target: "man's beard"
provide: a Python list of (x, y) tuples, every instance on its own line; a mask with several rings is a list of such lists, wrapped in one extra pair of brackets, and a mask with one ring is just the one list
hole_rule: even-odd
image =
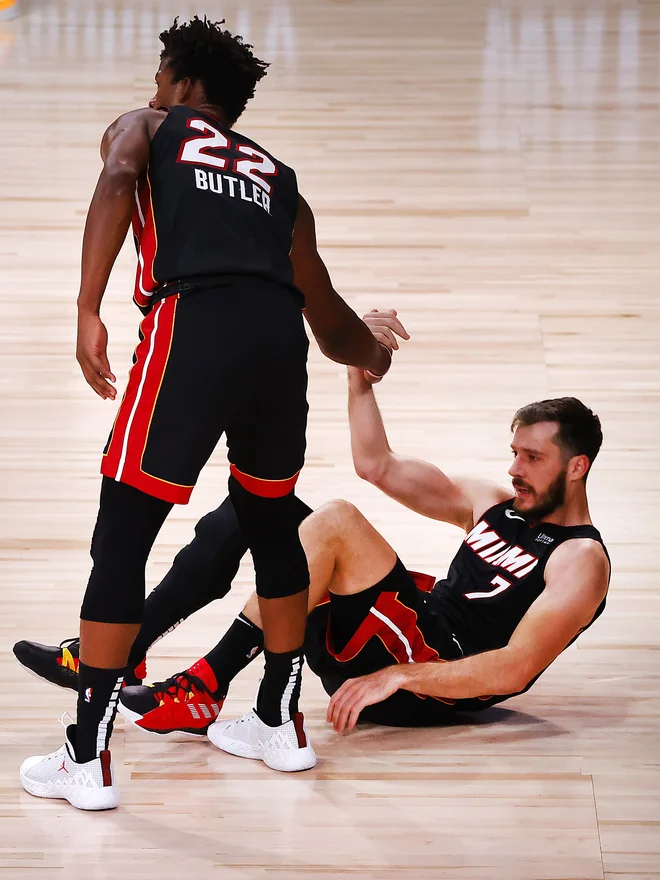
[[(518, 511), (524, 514), (525, 518), (532, 522), (538, 522), (553, 513), (564, 503), (565, 499), (567, 484), (566, 471), (560, 473), (556, 479), (550, 485), (545, 493), (538, 495), (528, 486), (521, 483), (517, 484), (522, 488), (524, 488), (534, 495), (536, 502), (535, 506)], [(514, 501), (514, 508), (517, 509), (517, 498)]]

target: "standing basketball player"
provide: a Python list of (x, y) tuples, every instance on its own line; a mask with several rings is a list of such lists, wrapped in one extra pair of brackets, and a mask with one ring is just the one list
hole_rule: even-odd
[(114, 380), (106, 355), (107, 333), (98, 313), (110, 273), (131, 221), (140, 245), (135, 300), (146, 313), (127, 388), (103, 456), (100, 507), (91, 549), (94, 564), (81, 610), (80, 673), (77, 724), (67, 727), (65, 746), (51, 755), (26, 759), (20, 770), (25, 789), (36, 796), (64, 798), (80, 809), (111, 809), (119, 804), (108, 747), (127, 658), (143, 614), (145, 565), (154, 540), (174, 503), (187, 503), (199, 473), (222, 434), (226, 433), (231, 471), (228, 491), (253, 557), (265, 638), (265, 671), (254, 711), (233, 723), (240, 739), (250, 741), (270, 768), (288, 771), (309, 769), (316, 761), (298, 710), (309, 579), (306, 559), (298, 537), (299, 503), (293, 493), (305, 452), (307, 339), (302, 322), (302, 308), (325, 355), (382, 376), (389, 367), (391, 353), (335, 292), (317, 250), (312, 212), (297, 190), (295, 173), (253, 141), (232, 129), (268, 65), (253, 56), (251, 48), (216, 24), (196, 18), (159, 35), (164, 45), (152, 107), (122, 115), (105, 133), (101, 149), (104, 165), (88, 214), (83, 244), (77, 356), (86, 379), (100, 397), (115, 399)]

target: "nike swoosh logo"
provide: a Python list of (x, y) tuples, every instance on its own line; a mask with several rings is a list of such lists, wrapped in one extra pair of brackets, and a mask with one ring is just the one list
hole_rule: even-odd
[(510, 509), (506, 509), (505, 512), (505, 516), (506, 516), (510, 519), (517, 519), (526, 522), (526, 520), (521, 516), (517, 515)]

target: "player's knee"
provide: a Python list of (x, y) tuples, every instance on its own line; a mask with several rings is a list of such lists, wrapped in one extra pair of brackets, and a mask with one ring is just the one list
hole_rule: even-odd
[(334, 499), (324, 504), (303, 521), (300, 527), (300, 533), (301, 539), (309, 539), (315, 536), (320, 536), (326, 541), (341, 537), (354, 528), (364, 518), (358, 509), (351, 503), (343, 499)]

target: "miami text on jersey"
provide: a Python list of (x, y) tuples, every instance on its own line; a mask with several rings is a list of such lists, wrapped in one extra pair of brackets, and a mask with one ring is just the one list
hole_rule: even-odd
[(532, 571), (538, 563), (539, 559), (515, 545), (508, 544), (492, 529), (486, 521), (482, 520), (466, 535), (465, 541), (478, 556), (487, 563), (496, 567), (502, 568), (520, 578), (524, 577)]

